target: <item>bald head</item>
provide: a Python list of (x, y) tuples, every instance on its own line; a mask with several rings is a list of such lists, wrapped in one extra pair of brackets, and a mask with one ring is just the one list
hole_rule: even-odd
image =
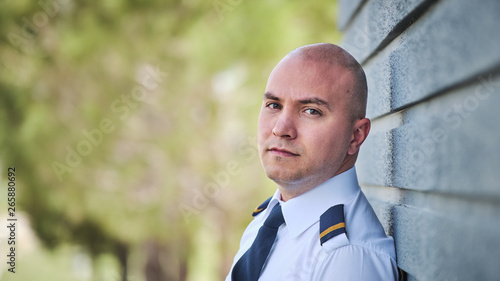
[[(339, 67), (345, 70), (351, 77), (352, 84), (350, 88), (353, 90), (346, 90), (345, 95), (348, 100), (349, 109), (352, 121), (359, 119), (364, 118), (366, 113), (367, 93), (367, 84), (365, 74), (360, 64), (347, 51), (336, 45), (328, 43), (317, 43), (319, 44), (306, 45), (298, 48), (289, 53), (283, 60), (293, 57), (297, 57), (304, 60), (313, 62), (330, 64), (332, 68)], [(336, 79), (336, 77), (332, 77), (332, 79)]]

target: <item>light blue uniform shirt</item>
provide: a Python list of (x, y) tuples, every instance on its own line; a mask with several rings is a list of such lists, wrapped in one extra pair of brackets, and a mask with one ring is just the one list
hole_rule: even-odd
[[(272, 209), (278, 202), (282, 205), (282, 209), (285, 222), (279, 229), (277, 236), (268, 258), (265, 263), (259, 281), (291, 280), (312, 281), (340, 280), (365, 281), (379, 281), (398, 280), (394, 240), (386, 235), (371, 206), (360, 189), (357, 179), (355, 167), (328, 180), (308, 192), (282, 203), (279, 189), (275, 193), (266, 209), (256, 216), (246, 229), (242, 237), (239, 250), (234, 259), (232, 267), (252, 244), (260, 228)], [(321, 215), (331, 207), (338, 204), (344, 204), (344, 211), (346, 232), (333, 237), (321, 245), (319, 221)], [(231, 281), (231, 269), (225, 281)]]

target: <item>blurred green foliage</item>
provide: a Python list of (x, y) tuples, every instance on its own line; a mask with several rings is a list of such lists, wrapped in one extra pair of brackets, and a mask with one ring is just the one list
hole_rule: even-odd
[(264, 177), (256, 151), (256, 121), (267, 77), (274, 66), (286, 53), (299, 46), (317, 42), (338, 42), (340, 34), (335, 29), (336, 1), (254, 1), (232, 0), (201, 1), (117, 0), (91, 1), (61, 0), (19, 1), (5, 0), (0, 5), (0, 164), (4, 175), (8, 167), (15, 166), (17, 170), (17, 209), (36, 238), (19, 237), (19, 244), (39, 241), (32, 247), (19, 248), (21, 267), (14, 277), (2, 272), (2, 280), (59, 280), (118, 280), (127, 276), (128, 280), (222, 280), (226, 275), (252, 208), (273, 193), (275, 186)]

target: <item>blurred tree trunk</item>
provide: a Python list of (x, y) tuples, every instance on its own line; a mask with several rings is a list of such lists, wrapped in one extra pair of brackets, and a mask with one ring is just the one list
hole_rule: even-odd
[(181, 281), (185, 281), (187, 278), (188, 267), (187, 258), (183, 256), (180, 262), (180, 276), (179, 280)]
[(166, 246), (157, 241), (150, 241), (146, 243), (145, 248), (147, 259), (144, 269), (145, 276), (147, 281), (166, 281), (170, 280), (175, 281), (185, 281), (187, 278), (188, 264), (186, 255), (178, 255), (178, 250), (175, 249), (176, 245), (170, 245)]
[(127, 281), (128, 279), (127, 274), (128, 276), (128, 269), (127, 265), (128, 259), (128, 246), (124, 244), (118, 244), (116, 248), (116, 253), (118, 260), (119, 260), (122, 271), (122, 276), (121, 280), (123, 281)]
[(147, 261), (144, 269), (146, 278), (147, 281), (151, 281), (172, 280), (168, 279), (164, 272), (161, 263), (161, 255), (162, 249), (158, 242), (154, 242), (150, 241), (151, 242), (147, 242), (146, 246)]

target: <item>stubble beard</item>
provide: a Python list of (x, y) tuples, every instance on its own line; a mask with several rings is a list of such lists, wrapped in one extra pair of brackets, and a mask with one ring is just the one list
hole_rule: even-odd
[(298, 167), (293, 167), (293, 163), (289, 163), (286, 165), (291, 165), (291, 167), (285, 167), (285, 164), (281, 165), (279, 164), (287, 160), (282, 157), (276, 156), (273, 160), (275, 162), (271, 165), (267, 165), (262, 161), (263, 166), (266, 173), (267, 177), (276, 183), (279, 187), (283, 194), (283, 190), (288, 194), (292, 194), (299, 195), (305, 192), (304, 189), (310, 179), (306, 178), (307, 173), (308, 172)]

